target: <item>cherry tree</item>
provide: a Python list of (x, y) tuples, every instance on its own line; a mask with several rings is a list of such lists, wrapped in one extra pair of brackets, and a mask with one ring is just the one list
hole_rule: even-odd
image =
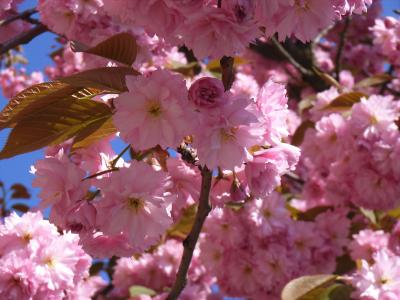
[[(381, 16), (381, 2), (374, 0), (39, 0), (36, 7), (26, 10), (20, 8), (21, 0), (0, 0), (0, 87), (7, 102), (0, 113), (0, 130), (9, 130), (8, 137), (0, 153), (0, 160), (41, 149), (45, 155), (31, 166), (32, 186), (40, 189), (38, 206), (29, 205), (29, 189), (19, 183), (9, 186), (1, 181), (0, 266), (0, 299), (159, 299), (223, 299), (227, 296), (245, 299), (297, 300), (304, 299), (400, 299), (400, 104), (400, 18)], [(46, 31), (56, 35), (57, 50), (51, 54), (52, 64), (29, 74), (22, 65), (28, 63), (21, 49)], [(116, 140), (125, 145), (122, 151), (115, 151)]]

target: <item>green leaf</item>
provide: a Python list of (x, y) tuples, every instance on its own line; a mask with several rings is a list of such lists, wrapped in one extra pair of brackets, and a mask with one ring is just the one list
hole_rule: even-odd
[(29, 211), (29, 207), (27, 205), (23, 204), (15, 204), (11, 206), (11, 209), (19, 211), (25, 213)]
[(88, 53), (103, 57), (126, 65), (131, 66), (135, 60), (137, 55), (137, 46), (135, 38), (131, 34), (127, 33), (119, 33), (101, 42), (95, 46), (90, 48), (79, 42), (71, 42), (71, 49), (75, 52), (81, 52)]
[(116, 133), (117, 131), (112, 121), (111, 115), (108, 119), (101, 119), (91, 124), (78, 133), (74, 139), (74, 142), (72, 146), (73, 149), (84, 148), (89, 146), (104, 138)]
[(323, 293), (324, 289), (335, 281), (337, 277), (336, 275), (325, 275), (317, 275), (305, 276), (297, 278), (289, 282), (284, 288), (281, 295), (281, 300), (314, 300)]
[(120, 93), (128, 90), (127, 89), (125, 77), (128, 75), (136, 76), (140, 74), (140, 73), (133, 69), (128, 67), (103, 67), (101, 68), (93, 69), (81, 72), (70, 76), (59, 78), (59, 81), (63, 82), (75, 87), (88, 87), (103, 90), (109, 93)]
[(8, 158), (20, 154), (36, 150), (46, 146), (58, 144), (76, 135), (85, 130), (94, 123), (109, 119), (112, 113), (110, 108), (106, 104), (90, 100), (81, 100), (73, 98), (66, 101), (58, 101), (42, 110), (28, 116), (18, 122), (11, 132), (4, 147), (0, 153), (0, 159)]
[(322, 109), (325, 110), (346, 110), (350, 108), (356, 103), (360, 102), (361, 98), (366, 97), (367, 97), (367, 95), (363, 93), (359, 92), (350, 92), (348, 93), (344, 93), (337, 97), (331, 102), (326, 106)]
[(24, 90), (11, 99), (0, 114), (0, 130), (9, 127), (14, 127), (17, 122), (26, 116), (31, 114), (36, 110), (41, 109), (46, 106), (67, 96), (78, 92), (82, 88), (68, 86), (67, 84), (55, 81), (57, 82), (50, 82), (34, 85)]
[(20, 184), (16, 183), (18, 184), (13, 184), (10, 189), (12, 190), (11, 198), (16, 199), (29, 199), (31, 196), (27, 189), (24, 185)]
[(143, 286), (137, 285), (129, 287), (129, 291), (130, 297), (134, 297), (142, 295), (147, 295), (152, 297), (153, 296), (157, 295), (156, 291), (153, 290), (149, 288)]
[(383, 74), (378, 74), (364, 79), (358, 82), (355, 86), (355, 88), (364, 88), (368, 87), (373, 86), (384, 84), (390, 82), (393, 78), (393, 77), (386, 73), (381, 73)]
[(333, 284), (327, 288), (318, 296), (316, 300), (349, 300), (351, 299), (351, 295), (352, 289), (350, 286), (339, 283), (334, 283), (336, 284)]
[(305, 133), (309, 128), (313, 128), (315, 127), (315, 123), (309, 120), (307, 120), (300, 124), (300, 125), (296, 130), (293, 135), (291, 142), (292, 145), (299, 146), (303, 141), (305, 134)]
[(192, 228), (194, 222), (197, 209), (197, 205), (191, 205), (184, 211), (181, 217), (168, 231), (168, 236), (171, 237), (180, 238), (184, 238), (188, 235)]

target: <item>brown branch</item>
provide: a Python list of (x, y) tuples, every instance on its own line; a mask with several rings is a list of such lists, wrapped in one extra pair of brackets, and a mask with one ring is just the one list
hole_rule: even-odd
[(28, 43), (34, 38), (47, 31), (48, 31), (47, 27), (42, 24), (40, 24), (36, 26), (27, 31), (23, 32), (12, 39), (6, 42), (7, 43), (0, 44), (0, 55), (1, 55), (14, 48), (22, 44), (26, 44)]
[(187, 275), (195, 247), (200, 234), (201, 230), (206, 218), (211, 210), (211, 206), (209, 200), (210, 188), (211, 190), (212, 172), (206, 167), (202, 167), (201, 172), (202, 178), (201, 189), (198, 208), (193, 226), (189, 234), (183, 242), (184, 250), (183, 254), (177, 274), (175, 282), (166, 300), (174, 300), (178, 298), (185, 286), (187, 281)]
[(34, 14), (38, 12), (37, 11), (35, 8), (31, 8), (20, 13), (12, 16), (2, 21), (0, 21), (0, 26), (5, 26), (15, 21), (20, 19), (29, 22), (34, 19), (29, 18)]
[(313, 72), (309, 70), (304, 67), (294, 59), (292, 55), (287, 51), (275, 37), (271, 37), (271, 40), (273, 44), (280, 53), (303, 75), (306, 76), (312, 76), (313, 74)]
[(340, 32), (340, 37), (337, 51), (335, 59), (335, 72), (336, 80), (339, 80), (339, 74), (342, 68), (342, 58), (343, 50), (345, 45), (345, 41), (347, 33), (350, 23), (350, 18), (348, 15), (345, 20), (344, 27), (341, 33)]

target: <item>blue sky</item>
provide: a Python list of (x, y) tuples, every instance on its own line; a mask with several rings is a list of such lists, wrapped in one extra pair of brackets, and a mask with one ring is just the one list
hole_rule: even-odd
[[(30, 166), (37, 160), (43, 157), (42, 150), (18, 156), (10, 159), (0, 160), (0, 181), (2, 181), (8, 186), (14, 183), (19, 182), (24, 184), (29, 187), (33, 195), (36, 195), (38, 191), (30, 187), (33, 176), (29, 172)], [(24, 47), (25, 56), (29, 59), (29, 64), (25, 67), (29, 72), (43, 69), (44, 66), (51, 64), (51, 60), (48, 55), (55, 49), (56, 43), (54, 40), (55, 35), (47, 33), (38, 37), (28, 45)], [(393, 15), (393, 9), (400, 9), (400, 0), (383, 0), (384, 8), (383, 15)], [(23, 1), (21, 8), (24, 9), (34, 7), (37, 2), (34, 0)], [(8, 133), (4, 131), (0, 133), (0, 148), (4, 145)], [(7, 102), (0, 94), (0, 108), (4, 107)], [(118, 144), (117, 147), (121, 149), (122, 145)]]

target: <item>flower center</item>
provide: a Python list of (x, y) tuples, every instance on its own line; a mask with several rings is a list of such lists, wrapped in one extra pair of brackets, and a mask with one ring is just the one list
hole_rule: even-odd
[(232, 128), (227, 128), (221, 129), (221, 138), (223, 142), (226, 142), (231, 141), (236, 139), (235, 135), (237, 131), (237, 128), (235, 127), (230, 127)]
[(149, 105), (148, 112), (152, 117), (156, 117), (155, 118), (160, 116), (162, 112), (162, 108), (160, 104), (155, 102), (153, 102)]
[(264, 208), (263, 213), (264, 218), (269, 219), (272, 215), (271, 211), (267, 209), (265, 209)]
[(128, 207), (136, 213), (141, 209), (144, 207), (144, 201), (139, 198), (133, 197), (129, 197), (128, 200)]
[(308, 0), (295, 0), (295, 5), (298, 9), (309, 10), (309, 7)]
[(49, 268), (53, 268), (55, 265), (55, 261), (52, 257), (48, 257), (44, 260), (44, 264), (46, 264)]

